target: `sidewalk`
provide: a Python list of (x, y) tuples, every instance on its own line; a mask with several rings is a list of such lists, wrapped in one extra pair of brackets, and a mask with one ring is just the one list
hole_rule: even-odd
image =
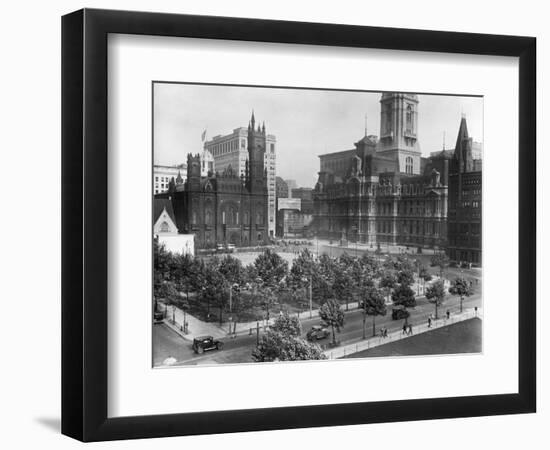
[(356, 342), (345, 345), (324, 351), (328, 359), (335, 359), (342, 358), (348, 355), (389, 343), (431, 331), (448, 325), (477, 317), (483, 320), (483, 312), (482, 308), (477, 308), (477, 312), (474, 308), (469, 308), (460, 313), (453, 314), (449, 319), (443, 318), (437, 320), (433, 320), (430, 328), (426, 323), (419, 325), (413, 325), (413, 335), (406, 335), (400, 330), (388, 333), (387, 337), (376, 336), (365, 340), (360, 339)]
[[(164, 322), (185, 339), (192, 341), (196, 336), (209, 335), (219, 339), (229, 336), (244, 335), (255, 331), (257, 327), (265, 328), (273, 323), (279, 312), (273, 313), (269, 321), (264, 320), (248, 322), (237, 323), (235, 329), (235, 322), (223, 322), (221, 326), (216, 322), (205, 322), (195, 317), (172, 305), (168, 305), (167, 312)], [(302, 320), (319, 317), (319, 310), (315, 309), (310, 312), (306, 311), (299, 313), (291, 313), (290, 317), (297, 317)], [(358, 302), (350, 302), (348, 305), (349, 312), (356, 310), (358, 307)], [(188, 325), (187, 333), (183, 332), (184, 315)], [(159, 310), (164, 312), (165, 308), (165, 303), (159, 302)]]

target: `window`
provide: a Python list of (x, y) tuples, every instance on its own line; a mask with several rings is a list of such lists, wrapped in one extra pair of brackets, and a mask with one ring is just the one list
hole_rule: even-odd
[(170, 231), (168, 223), (165, 221), (164, 220), (161, 224), (160, 231), (165, 233)]
[(275, 146), (272, 142), (270, 145), (270, 151), (271, 153), (275, 153)]
[(408, 105), (406, 111), (406, 132), (412, 134), (413, 132), (414, 126), (413, 128), (414, 122), (414, 116), (413, 109), (412, 105)]
[(413, 174), (413, 158), (409, 156), (407, 156), (405, 162), (405, 172), (408, 174)]

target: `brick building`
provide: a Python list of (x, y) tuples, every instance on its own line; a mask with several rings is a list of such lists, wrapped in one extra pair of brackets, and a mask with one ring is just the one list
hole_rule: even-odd
[(474, 143), (468, 134), (466, 119), (462, 118), (450, 169), (449, 182), (448, 236), (448, 247), (447, 251), (450, 258), (456, 261), (470, 262), (476, 264), (481, 264), (482, 258), (481, 240), (482, 226), (482, 159), (475, 159)]

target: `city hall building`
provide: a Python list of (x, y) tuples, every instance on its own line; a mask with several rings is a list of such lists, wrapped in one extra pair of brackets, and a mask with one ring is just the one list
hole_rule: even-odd
[(204, 176), (201, 172), (201, 154), (188, 154), (187, 165), (187, 178), (184, 184), (175, 186), (167, 192), (156, 196), (156, 198), (166, 198), (171, 201), (176, 225), (180, 233), (195, 235), (195, 248), (215, 248), (219, 245), (232, 244), (236, 246), (250, 246), (267, 244), (269, 237), (268, 208), (268, 178), (265, 163), (265, 154), (269, 139), (264, 126), (256, 128), (253, 114), (247, 130), (247, 156), (242, 172), (239, 166), (234, 167), (230, 164), (220, 171), (216, 160), (216, 172)]
[(387, 245), (403, 245), (411, 247), (442, 249), (447, 248), (448, 224), (449, 182), (457, 165), (453, 163), (454, 152), (443, 150), (428, 158), (422, 156), (418, 140), (418, 96), (414, 94), (398, 93), (383, 93), (380, 101), (381, 109), (380, 136), (366, 135), (355, 144), (353, 149), (321, 155), (319, 177), (313, 193), (315, 233), (321, 238), (364, 243), (375, 247)]

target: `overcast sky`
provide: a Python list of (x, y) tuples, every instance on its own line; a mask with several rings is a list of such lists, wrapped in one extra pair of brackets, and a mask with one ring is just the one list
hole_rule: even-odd
[[(295, 179), (299, 186), (313, 187), (317, 179), (320, 154), (355, 148), (353, 144), (364, 136), (366, 115), (368, 134), (380, 135), (380, 92), (355, 92), (199, 85), (155, 83), (154, 88), (154, 164), (174, 164), (186, 162), (188, 152), (196, 153), (202, 150), (201, 133), (207, 129), (207, 139), (220, 135), (231, 133), (233, 129), (247, 126), (253, 108), (257, 123), (265, 121), (267, 133), (276, 135), (277, 175), (285, 179)], [(483, 142), (483, 98), (434, 95), (419, 95), (418, 129), (419, 141), (423, 155), (442, 149), (444, 132), (447, 149), (454, 148), (462, 112), (466, 115), (470, 137), (476, 141)]]

